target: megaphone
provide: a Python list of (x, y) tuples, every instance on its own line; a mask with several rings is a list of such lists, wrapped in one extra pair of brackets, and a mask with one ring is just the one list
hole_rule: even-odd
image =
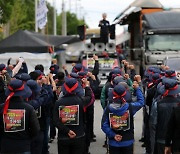
[(85, 51), (93, 51), (94, 49), (94, 44), (90, 43), (86, 43), (88, 44), (85, 44)]
[(113, 52), (115, 52), (116, 48), (115, 44), (113, 43), (107, 43), (106, 46), (106, 51)]
[(105, 44), (103, 43), (96, 43), (95, 46), (95, 50), (98, 51), (104, 51), (105, 49)]

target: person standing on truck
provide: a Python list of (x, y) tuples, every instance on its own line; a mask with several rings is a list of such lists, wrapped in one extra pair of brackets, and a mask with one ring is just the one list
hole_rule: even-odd
[(102, 17), (104, 19), (100, 20), (98, 27), (100, 27), (100, 37), (102, 42), (104, 43), (108, 43), (108, 39), (109, 33), (110, 24), (109, 21), (106, 20), (107, 16), (107, 15), (108, 14), (104, 13), (103, 12)]

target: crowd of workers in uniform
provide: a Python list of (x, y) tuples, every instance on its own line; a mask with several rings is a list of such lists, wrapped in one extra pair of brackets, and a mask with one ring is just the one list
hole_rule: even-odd
[[(64, 72), (60, 72), (56, 60), (52, 61), (49, 74), (44, 74), (44, 67), (40, 64), (35, 66), (35, 70), (28, 74), (28, 69), (23, 58), (19, 58), (14, 66), (9, 59), (7, 65), (0, 63), (0, 154), (49, 154), (49, 149), (48, 142), (52, 142), (57, 137), (58, 154), (89, 154), (90, 143), (97, 140), (94, 131), (94, 110), (95, 94), (98, 93), (100, 81), (98, 78), (99, 68), (98, 56), (94, 55), (93, 58), (95, 62), (94, 68), (90, 70), (79, 63), (73, 64), (71, 73), (63, 66)], [(180, 154), (180, 103), (179, 99), (180, 87), (175, 72), (166, 66), (156, 67), (150, 67), (145, 71), (143, 79), (136, 73), (134, 65), (130, 65), (126, 60), (122, 60), (119, 67), (113, 68), (109, 74), (107, 81), (102, 89), (100, 99), (101, 104), (104, 111), (102, 117), (101, 127), (106, 136), (105, 146), (108, 150), (109, 154), (133, 154), (134, 136), (134, 116), (142, 107), (144, 120), (143, 125), (143, 139), (145, 143), (147, 154), (172, 154)]]

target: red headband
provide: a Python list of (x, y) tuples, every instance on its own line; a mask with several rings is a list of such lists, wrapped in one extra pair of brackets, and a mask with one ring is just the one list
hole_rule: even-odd
[(53, 67), (51, 67), (50, 70), (53, 71), (56, 69)]
[(148, 69), (148, 73), (153, 74), (154, 74), (154, 72), (149, 70)]
[(82, 78), (87, 78), (87, 75), (83, 75), (85, 76), (79, 76), (79, 78), (84, 79)]
[(122, 75), (120, 74), (112, 74), (112, 81), (115, 77), (120, 76)]
[(121, 99), (123, 103), (127, 101), (124, 99), (125, 94), (126, 96), (126, 91), (123, 91), (125, 92), (121, 95), (118, 95), (113, 89), (113, 95), (114, 95), (113, 99), (117, 99), (120, 98)]
[(163, 95), (165, 97), (169, 94), (169, 90), (176, 90), (178, 87), (178, 85), (177, 85), (172, 88), (167, 89)]
[(165, 77), (172, 77), (176, 76), (176, 73), (175, 73), (168, 75), (169, 74), (165, 74)]
[(158, 79), (154, 80), (156, 79), (152, 79), (153, 83), (157, 83), (158, 81)]
[(37, 79), (40, 80), (42, 79), (42, 74), (40, 74)]
[(78, 70), (74, 67), (72, 68), (76, 71), (74, 72), (82, 72), (84, 70), (83, 67), (82, 67), (80, 71)]
[(68, 93), (72, 93), (72, 91), (74, 91), (78, 86), (78, 82), (76, 82), (76, 83), (73, 87), (69, 88), (66, 83), (64, 83), (64, 87)]
[(14, 96), (15, 92), (24, 90), (24, 83), (20, 88), (16, 89), (14, 89), (10, 86), (8, 86), (8, 88), (11, 92), (7, 98), (5, 102), (4, 109), (3, 110), (3, 114), (6, 114), (9, 106), (10, 99)]

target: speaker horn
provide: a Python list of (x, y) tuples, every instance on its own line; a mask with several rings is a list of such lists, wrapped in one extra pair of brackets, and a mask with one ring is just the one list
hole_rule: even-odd
[(106, 51), (113, 52), (115, 52), (116, 48), (115, 44), (113, 43), (107, 43), (106, 46)]
[(98, 51), (104, 51), (105, 49), (105, 44), (103, 43), (96, 43), (95, 46), (95, 50)]
[(88, 44), (85, 44), (85, 51), (93, 51), (94, 49), (94, 44), (90, 43), (86, 43)]

